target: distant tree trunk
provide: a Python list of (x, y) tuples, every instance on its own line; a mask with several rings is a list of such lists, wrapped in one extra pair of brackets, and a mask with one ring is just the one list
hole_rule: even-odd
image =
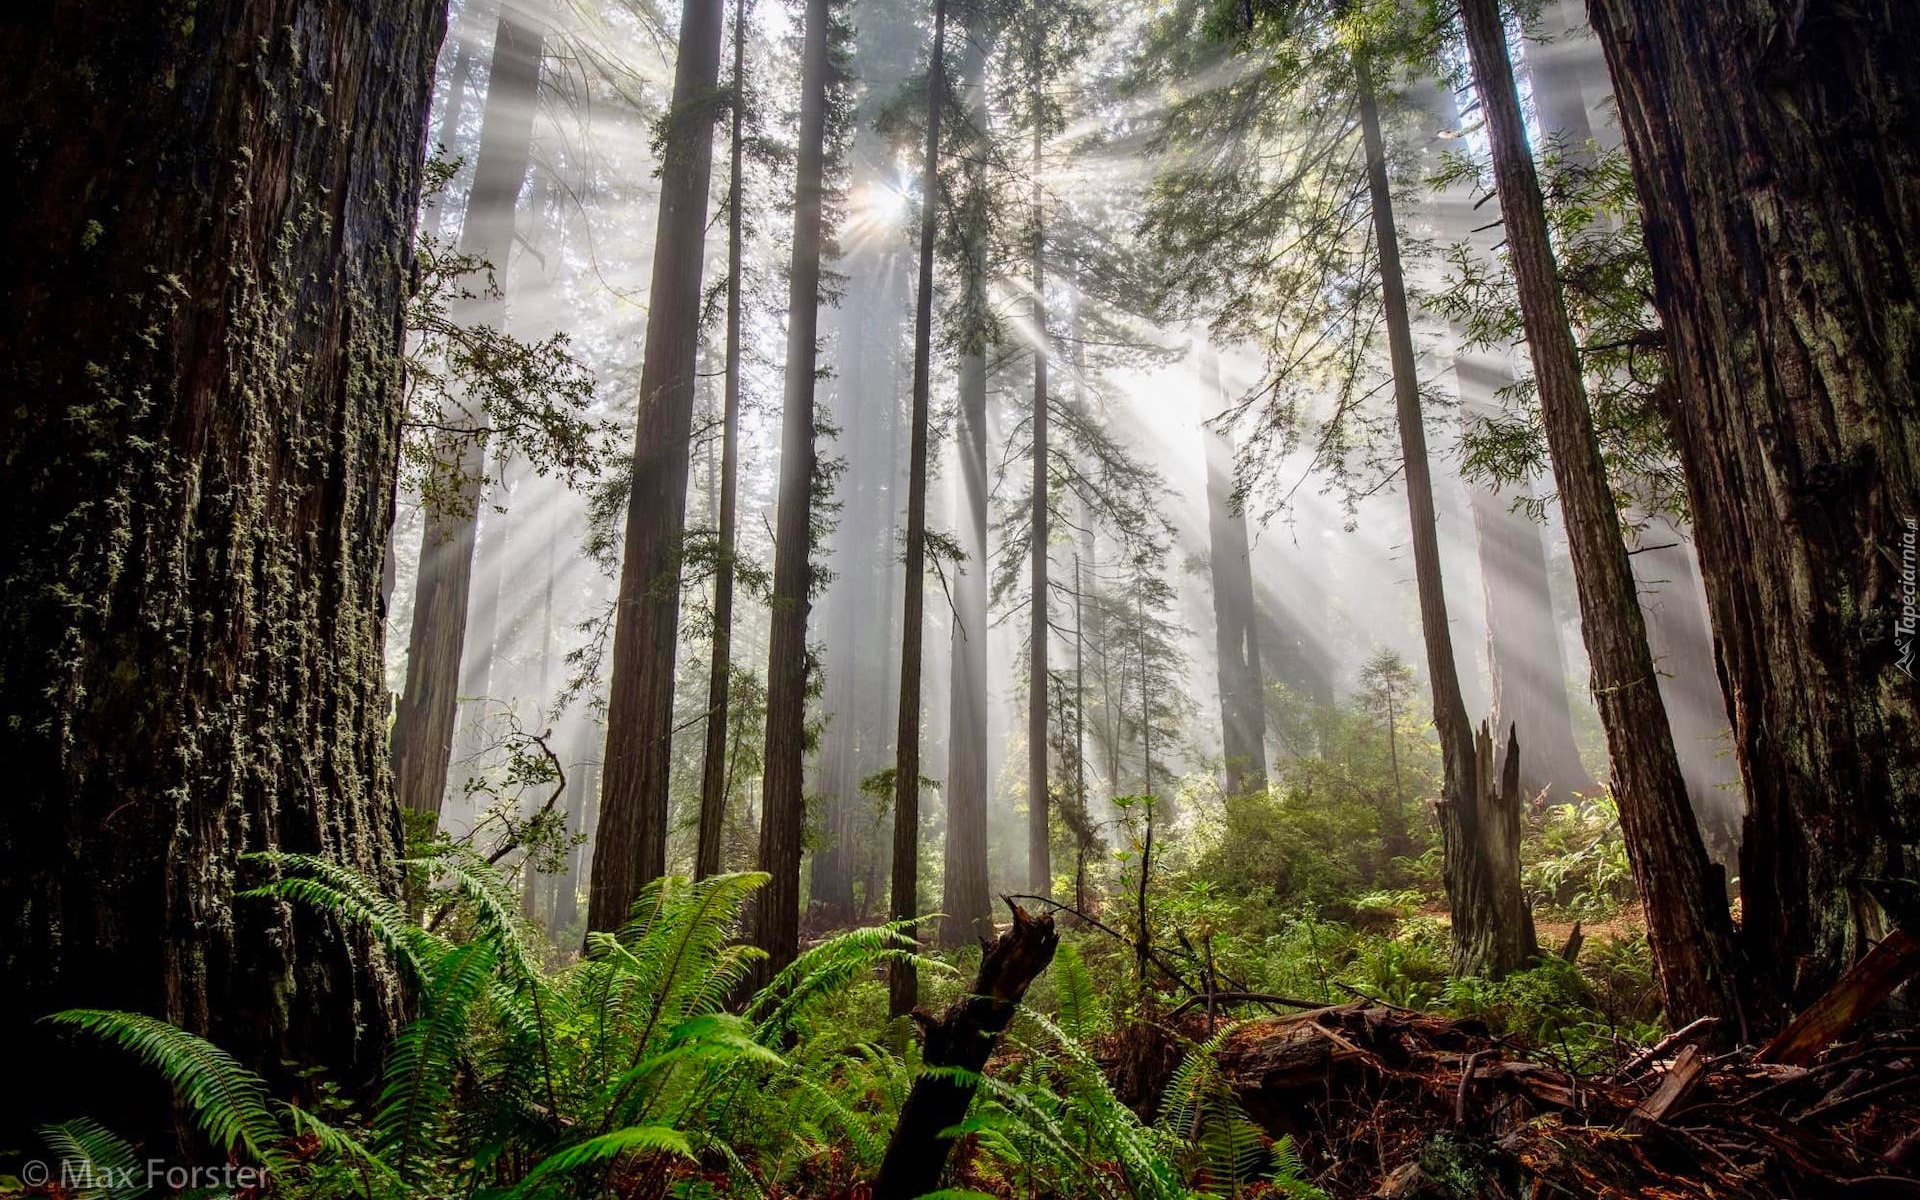
[[(914, 337), (901, 663), (896, 745), (891, 913), (893, 920), (908, 920), (918, 915), (921, 670), (926, 535), (925, 524), (935, 234), (938, 222), (941, 109), (946, 87), (944, 46), (948, 0), (935, 0), (935, 18), (927, 85), (926, 130)], [(894, 962), (889, 971), (890, 1014), (897, 1016), (911, 1012), (917, 1002), (917, 976), (910, 963)], [(906, 936), (918, 936), (910, 925)]]
[(444, 6), (422, 0), (372, 7), (332, 0), (201, 3), (187, 21), (175, 6), (101, 1), (13, 9), (0, 32), (0, 313), (0, 485), (9, 507), (0, 529), (0, 744), (10, 785), (0, 818), (0, 1021), (9, 1049), (0, 1130), (23, 1135), (29, 1121), (86, 1112), (135, 1137), (159, 1132), (165, 1092), (141, 1084), (118, 1051), (96, 1059), (32, 1022), (73, 1005), (144, 1011), (206, 1036), (288, 1088), (283, 1061), (320, 1065), (349, 1089), (367, 1083), (400, 1013), (396, 985), (361, 936), (320, 915), (234, 894), (252, 881), (239, 856), (264, 849), (317, 853), (397, 890), (398, 812), (387, 783), (381, 570), (392, 515), (401, 397), (401, 342), (434, 62)]
[(1740, 1028), (1739, 982), (1725, 889), (1707, 859), (1686, 793), (1657, 682), (1618, 516), (1588, 411), (1578, 355), (1550, 242), (1543, 199), (1530, 155), (1498, 0), (1462, 0), (1461, 10), (1478, 93), (1485, 113), (1503, 220), (1581, 601), (1582, 628), (1593, 672), (1592, 690), (1610, 743), (1613, 785), (1625, 841), (1645, 910), (1650, 942), (1670, 1021), (1677, 1025), (1701, 1016), (1718, 1016), (1729, 1035)]
[(1033, 291), (1031, 313), (1034, 359), (1032, 434), (1032, 490), (1030, 514), (1030, 627), (1027, 713), (1029, 809), (1028, 828), (1029, 889), (1036, 895), (1051, 896), (1049, 751), (1048, 740), (1048, 552), (1049, 548), (1048, 379), (1049, 342), (1045, 298), (1045, 226), (1041, 180), (1043, 137), (1041, 118), (1034, 116), (1031, 153), (1033, 227), (1030, 260)]
[[(941, 944), (954, 948), (993, 933), (988, 861), (987, 643), (989, 614), (987, 537), (988, 519), (985, 329), (971, 328), (960, 360), (958, 429), (960, 542), (968, 558), (953, 584), (954, 616), (951, 655), (947, 786), (947, 824)], [(969, 209), (965, 217), (964, 312), (982, 314), (986, 305), (986, 231), (983, 211), (984, 164), (968, 165)], [(988, 119), (985, 98), (986, 28), (979, 21), (969, 26), (963, 61), (964, 89), (976, 135), (984, 141)]]
[(641, 886), (665, 873), (675, 672), (680, 602), (680, 561), (683, 540), (713, 136), (709, 108), (718, 77), (724, 5), (721, 0), (684, 0), (673, 93), (661, 173), (661, 188), (630, 495), (612, 653), (601, 817), (591, 880), (588, 929), (609, 930), (624, 922)]
[(1495, 878), (1494, 867), (1501, 862), (1495, 824), (1480, 802), (1487, 781), (1480, 778), (1474, 730), (1462, 700), (1449, 629), (1436, 529), (1431, 476), (1417, 381), (1410, 322), (1382, 136), (1369, 66), (1364, 55), (1355, 57), (1356, 77), (1381, 275), (1421, 615), (1436, 726), (1442, 752), (1443, 780), (1440, 814), (1446, 851), (1443, 873), (1450, 912), (1455, 973), (1498, 977), (1523, 966), (1537, 950), (1532, 918), (1518, 887), (1518, 861), (1512, 862), (1513, 879)]
[(728, 212), (728, 268), (722, 445), (718, 506), (718, 544), (712, 619), (713, 624), (695, 876), (702, 879), (720, 871), (727, 793), (727, 759), (737, 511), (737, 459), (740, 410), (743, 225), (744, 110), (746, 21), (746, 0), (735, 0)]
[[(467, 408), (451, 417), (460, 428), (436, 437), (436, 456), (458, 461), (458, 489), (452, 505), (427, 500), (410, 633), (406, 684), (396, 709), (392, 735), (392, 753), (396, 792), (403, 806), (416, 812), (438, 814), (444, 798), (456, 727), (460, 677), (486, 450), (485, 415)], [(524, 6), (505, 5), (496, 29), (474, 179), (461, 232), (460, 252), (490, 264), (496, 289), (504, 287), (513, 236), (517, 200), (528, 173), (543, 33), (528, 21)], [(460, 304), (459, 319), (499, 326), (505, 319), (503, 295), (497, 290)], [(486, 281), (470, 281), (480, 291)]]
[(815, 391), (823, 216), (822, 202), (832, 0), (806, 0), (802, 56), (801, 103), (790, 280), (782, 444), (769, 646), (767, 713), (758, 862), (772, 879), (755, 897), (755, 943), (769, 955), (759, 970), (768, 980), (796, 957), (798, 945), (801, 853), (805, 819), (804, 757), (808, 653), (806, 641), (812, 589), (812, 494), (815, 482)]
[[(1201, 430), (1205, 453), (1210, 560), (1226, 792), (1235, 796), (1264, 789), (1267, 783), (1265, 744), (1265, 696), (1246, 520), (1234, 497), (1234, 450), (1224, 433), (1203, 422)], [(1204, 407), (1220, 400), (1218, 356), (1209, 345), (1200, 348)]]

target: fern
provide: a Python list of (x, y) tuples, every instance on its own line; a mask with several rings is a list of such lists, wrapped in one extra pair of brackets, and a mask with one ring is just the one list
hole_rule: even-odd
[(1076, 947), (1069, 943), (1058, 946), (1052, 967), (1052, 972), (1059, 1013), (1058, 1023), (1066, 1035), (1080, 1042), (1089, 1041), (1103, 1031), (1104, 1015), (1090, 973)]
[(693, 1152), (686, 1136), (677, 1130), (661, 1126), (633, 1126), (579, 1142), (548, 1157), (535, 1166), (515, 1191), (515, 1195), (527, 1195), (536, 1183), (552, 1174), (570, 1172), (585, 1166), (607, 1162), (632, 1152), (663, 1152), (691, 1158)]
[(144, 1182), (136, 1178), (138, 1164), (132, 1145), (90, 1119), (78, 1118), (64, 1122), (42, 1126), (39, 1132), (60, 1165), (59, 1183), (76, 1185), (70, 1194), (78, 1200), (136, 1200), (148, 1190)]
[(423, 1001), (421, 1015), (400, 1032), (385, 1067), (386, 1078), (375, 1123), (376, 1145), (403, 1178), (419, 1180), (424, 1172), (423, 1156), (436, 1145), (438, 1126), (449, 1106), (457, 1057), (466, 1039), (468, 1009), (487, 984), (495, 965), (495, 948), (487, 942), (473, 942), (452, 949), (437, 965)]
[(269, 1108), (268, 1090), (264, 1081), (215, 1045), (158, 1019), (141, 1014), (104, 1010), (67, 1010), (45, 1018), (53, 1023), (71, 1026), (120, 1045), (159, 1070), (193, 1114), (197, 1125), (213, 1144), (229, 1153), (239, 1152), (268, 1169), (284, 1166), (287, 1160), (274, 1146), (283, 1137), (281, 1127)]

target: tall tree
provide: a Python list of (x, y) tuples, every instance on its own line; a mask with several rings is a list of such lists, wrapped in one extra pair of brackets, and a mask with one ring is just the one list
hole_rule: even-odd
[(1910, 678), (1913, 517), (1920, 509), (1915, 447), (1920, 416), (1920, 214), (1913, 183), (1920, 175), (1920, 28), (1905, 5), (1882, 0), (1840, 8), (1708, 0), (1590, 0), (1589, 12), (1606, 54), (1638, 192), (1677, 392), (1672, 413), (1748, 803), (1741, 856), (1742, 932), (1750, 960), (1784, 1002), (1817, 993), (1889, 926), (1866, 885), (1875, 878), (1913, 876), (1920, 856), (1920, 698)]
[[(464, 405), (437, 439), (439, 456), (457, 467), (451, 495), (428, 494), (409, 639), (406, 683), (395, 711), (391, 750), (396, 791), (402, 805), (415, 812), (438, 814), (444, 799), (458, 708), (458, 695), (487, 441), (484, 415)], [(505, 322), (504, 282), (514, 234), (515, 208), (528, 171), (544, 34), (526, 3), (503, 3), (495, 34), (474, 177), (461, 230), (460, 254), (486, 264), (495, 274), (494, 286), (475, 286), (460, 319), (498, 326)]]
[(808, 0), (804, 19), (800, 118), (788, 311), (783, 424), (768, 665), (768, 691), (759, 852), (759, 868), (772, 877), (755, 899), (755, 942), (769, 955), (762, 967), (769, 979), (797, 955), (800, 900), (800, 866), (805, 817), (804, 756), (809, 655), (806, 638), (813, 586), (813, 494), (816, 482), (815, 393), (823, 229), (823, 194), (832, 49), (833, 0)]
[(1030, 152), (1030, 337), (1034, 354), (1031, 427), (1030, 570), (1027, 720), (1028, 756), (1028, 886), (1033, 893), (1050, 897), (1052, 878), (1050, 851), (1050, 783), (1048, 729), (1049, 664), (1048, 580), (1050, 482), (1048, 452), (1048, 361), (1051, 354), (1046, 299), (1046, 199), (1043, 182), (1045, 140), (1050, 127), (1049, 106), (1043, 89), (1048, 85), (1046, 27), (1041, 15), (1045, 0), (1032, 0), (1026, 48), (1029, 98)]
[(1536, 950), (1532, 917), (1519, 886), (1516, 821), (1489, 810), (1499, 803), (1492, 779), (1482, 779), (1482, 759), (1461, 693), (1451, 640), (1435, 522), (1432, 483), (1384, 141), (1367, 50), (1356, 53), (1354, 67), (1408, 503), (1423, 637), (1426, 650), (1435, 724), (1442, 750), (1443, 792), (1440, 809), (1445, 845), (1444, 878), (1450, 906), (1454, 964), (1459, 973), (1499, 976), (1523, 966)]
[[(1208, 422), (1201, 429), (1204, 445), (1209, 533), (1209, 570), (1212, 583), (1218, 689), (1227, 794), (1235, 796), (1264, 789), (1267, 781), (1265, 745), (1265, 687), (1261, 664), (1250, 549), (1245, 514), (1235, 493), (1233, 447), (1226, 434)], [(1203, 406), (1221, 400), (1219, 360), (1211, 346), (1203, 345), (1198, 352)]]
[[(41, 5), (10, 13), (0, 39), (0, 250), (9, 278), (0, 306), (0, 478), (10, 509), (0, 533), (0, 738), (12, 788), (0, 820), (0, 1016), (17, 1085), (0, 1088), (0, 1130), (83, 1111), (106, 1119), (154, 1094), (101, 1086), (121, 1062), (84, 1069), (32, 1022), (53, 1009), (86, 1005), (145, 1011), (213, 1039), (271, 1075), (288, 1059), (323, 1064), (349, 1085), (365, 1082), (398, 1016), (393, 980), (377, 968), (363, 938), (320, 916), (237, 895), (250, 850), (318, 853), (398, 888), (396, 810), (387, 781), (380, 580), (392, 509), (401, 404), (401, 341), (435, 51), (443, 30), (443, 5), (417, 0), (370, 9), (340, 0), (231, 1), (180, 11), (143, 2)], [(119, 1127), (153, 1129), (150, 1110)]]
[(719, 872), (727, 793), (727, 735), (734, 591), (738, 477), (738, 441), (740, 416), (744, 179), (746, 0), (735, 0), (733, 55), (730, 106), (727, 284), (721, 461), (717, 500), (718, 520), (709, 679), (695, 871), (696, 879)]
[[(940, 140), (943, 102), (946, 89), (945, 50), (947, 0), (936, 0), (928, 73), (920, 220), (909, 446), (902, 643), (894, 784), (894, 832), (890, 914), (895, 921), (911, 920), (918, 912), (921, 674), (926, 533), (928, 417), (932, 345), (932, 300), (935, 242), (940, 200)], [(917, 975), (911, 963), (897, 960), (889, 969), (889, 1011), (896, 1016), (911, 1012), (917, 1001)]]
[(1670, 1019), (1677, 1023), (1703, 1016), (1719, 1017), (1728, 1037), (1740, 1028), (1739, 981), (1724, 887), (1711, 869), (1694, 820), (1659, 689), (1612, 491), (1587, 408), (1580, 364), (1550, 239), (1543, 200), (1531, 156), (1498, 0), (1462, 0), (1460, 8), (1476, 86), (1485, 113), (1502, 216), (1580, 597), (1582, 626), (1593, 673), (1592, 687), (1611, 749), (1612, 777), (1625, 841), (1647, 918), (1649, 939)]
[(984, 170), (989, 146), (985, 75), (990, 29), (977, 10), (970, 14), (962, 71), (969, 140), (978, 151), (966, 154), (965, 195), (957, 220), (961, 245), (961, 333), (957, 445), (959, 461), (959, 542), (967, 559), (954, 583), (946, 798), (947, 822), (942, 943), (953, 948), (993, 934), (988, 864), (987, 644), (989, 607), (988, 602), (987, 354), (990, 328), (987, 316), (988, 197)]
[(601, 811), (591, 880), (588, 929), (608, 930), (624, 922), (641, 886), (665, 872), (674, 690), (680, 603), (680, 560), (684, 530), (708, 197), (712, 162), (712, 101), (718, 78), (724, 7), (722, 0), (683, 0), (672, 102), (667, 121), (633, 464), (612, 653)]

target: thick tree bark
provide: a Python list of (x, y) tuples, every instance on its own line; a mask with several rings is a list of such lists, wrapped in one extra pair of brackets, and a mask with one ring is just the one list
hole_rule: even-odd
[[(429, 502), (421, 546), (409, 643), (406, 684), (396, 709), (391, 741), (396, 794), (407, 809), (438, 815), (445, 793), (456, 727), (458, 692), (486, 451), (485, 415), (463, 410), (450, 416), (460, 428), (437, 437), (437, 454), (458, 463), (458, 489), (451, 505)], [(528, 171), (543, 35), (519, 5), (505, 5), (496, 29), (474, 178), (461, 231), (460, 252), (490, 264), (497, 288), (504, 288), (514, 229), (516, 203)], [(460, 306), (459, 320), (500, 325), (505, 317), (502, 291), (487, 294), (481, 280), (474, 285), (482, 294)]]
[(1679, 769), (1614, 502), (1588, 411), (1578, 355), (1546, 224), (1545, 207), (1529, 150), (1498, 0), (1462, 0), (1461, 10), (1478, 93), (1486, 118), (1503, 220), (1575, 572), (1594, 693), (1611, 751), (1613, 787), (1628, 852), (1647, 918), (1649, 939), (1669, 1018), (1675, 1025), (1713, 1015), (1729, 1033), (1741, 1029), (1738, 975), (1724, 887), (1706, 857)]
[[(946, 84), (944, 49), (948, 0), (936, 0), (927, 89), (926, 127), (914, 337), (901, 661), (896, 743), (893, 854), (890, 914), (893, 920), (910, 920), (918, 915), (921, 671), (925, 562), (928, 435), (935, 238), (938, 222), (941, 113)], [(889, 972), (889, 1010), (895, 1017), (912, 1011), (917, 1001), (917, 974), (910, 963), (895, 962)], [(912, 926), (906, 927), (907, 937), (917, 936)]]
[(1488, 782), (1480, 778), (1475, 735), (1461, 695), (1448, 622), (1437, 535), (1431, 475), (1419, 395), (1410, 320), (1382, 136), (1369, 66), (1363, 55), (1354, 62), (1384, 300), (1423, 636), (1427, 657), (1434, 721), (1442, 752), (1443, 780), (1439, 809), (1446, 851), (1443, 872), (1450, 913), (1455, 973), (1497, 977), (1523, 966), (1536, 950), (1532, 916), (1518, 890), (1517, 861), (1512, 863), (1513, 880), (1495, 879), (1492, 869), (1502, 858), (1487, 841), (1498, 825), (1482, 812), (1481, 795)]
[[(1041, 118), (1034, 115), (1030, 168), (1032, 175), (1031, 318), (1034, 357), (1030, 521), (1030, 612), (1027, 705), (1028, 771), (1028, 887), (1036, 895), (1051, 896), (1050, 825), (1048, 611), (1049, 496), (1048, 429), (1048, 360), (1051, 352), (1045, 301), (1045, 240), (1044, 195), (1041, 183), (1043, 136)], [(1038, 62), (1031, 68), (1038, 78)]]
[[(1052, 915), (1033, 916), (1009, 901), (1013, 919), (1009, 929), (986, 946), (982, 961), (968, 994), (954, 1001), (938, 1019), (915, 1013), (925, 1031), (924, 1064), (929, 1067), (955, 1068), (976, 1076), (983, 1071), (999, 1037), (1009, 1025), (1031, 984), (1050, 965), (1059, 941)], [(964, 1120), (978, 1085), (949, 1075), (923, 1075), (916, 1080), (903, 1107), (871, 1191), (875, 1200), (912, 1200), (937, 1190), (956, 1140), (945, 1132)]]
[(661, 174), (661, 188), (630, 495), (612, 654), (601, 818), (591, 881), (588, 929), (609, 930), (624, 922), (641, 886), (665, 873), (674, 689), (686, 499), (712, 148), (711, 99), (717, 84), (724, 8), (723, 0), (683, 0), (674, 86)]
[[(1201, 428), (1205, 454), (1211, 577), (1226, 793), (1231, 797), (1265, 789), (1267, 781), (1265, 745), (1265, 696), (1246, 518), (1234, 498), (1234, 452), (1230, 440), (1217, 429), (1204, 423)], [(1204, 405), (1220, 399), (1218, 357), (1211, 347), (1201, 347), (1200, 370)]]
[(808, 653), (806, 641), (812, 589), (812, 494), (815, 482), (815, 392), (823, 214), (822, 199), (832, 0), (806, 0), (802, 56), (801, 104), (788, 313), (788, 336), (773, 589), (770, 620), (767, 712), (758, 867), (772, 877), (755, 898), (755, 942), (768, 956), (759, 969), (768, 980), (796, 957), (798, 944), (801, 851), (805, 820), (804, 756)]
[(136, 1134), (160, 1124), (160, 1090), (140, 1087), (118, 1053), (93, 1062), (31, 1023), (54, 1009), (85, 1005), (145, 1011), (211, 1038), (272, 1077), (286, 1058), (322, 1065), (350, 1088), (366, 1082), (398, 1014), (397, 990), (361, 938), (312, 913), (236, 896), (246, 851), (319, 853), (397, 889), (399, 824), (387, 773), (380, 580), (392, 508), (401, 395), (401, 333), (441, 6), (424, 0), (373, 7), (331, 0), (232, 0), (194, 8), (138, 3), (41, 4), (12, 13), (0, 28), (0, 253), (9, 274), (0, 309), (0, 481), (10, 509), (0, 531), (0, 743), (11, 786), (0, 820), (0, 1023), (12, 1055), (0, 1096), (0, 1142), (25, 1146), (25, 1124), (87, 1113)]
[[(728, 270), (721, 458), (718, 503), (718, 539), (712, 619), (713, 624), (695, 873), (697, 879), (720, 872), (727, 793), (727, 760), (737, 512), (738, 438), (740, 417), (743, 233), (746, 0), (735, 0), (730, 129), (730, 164), (728, 210)], [(816, 180), (815, 199), (817, 227), (818, 185)]]
[(1741, 853), (1742, 933), (1750, 961), (1784, 1004), (1816, 996), (1888, 928), (1862, 881), (1914, 874), (1920, 829), (1920, 710), (1910, 673), (1912, 532), (1920, 495), (1920, 115), (1920, 28), (1906, 5), (1879, 0), (1843, 8), (1721, 1), (1593, 0), (1588, 7), (1607, 57), (1636, 182), (1678, 396), (1673, 417), (1748, 805)]

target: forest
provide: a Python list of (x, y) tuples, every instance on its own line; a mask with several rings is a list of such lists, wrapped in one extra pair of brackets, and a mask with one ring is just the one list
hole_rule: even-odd
[(1360, 1200), (1920, 1198), (1920, 12), (1902, 0), (38, 0), (0, 15), (0, 765), (0, 1200), (201, 1197), (392, 1200)]

